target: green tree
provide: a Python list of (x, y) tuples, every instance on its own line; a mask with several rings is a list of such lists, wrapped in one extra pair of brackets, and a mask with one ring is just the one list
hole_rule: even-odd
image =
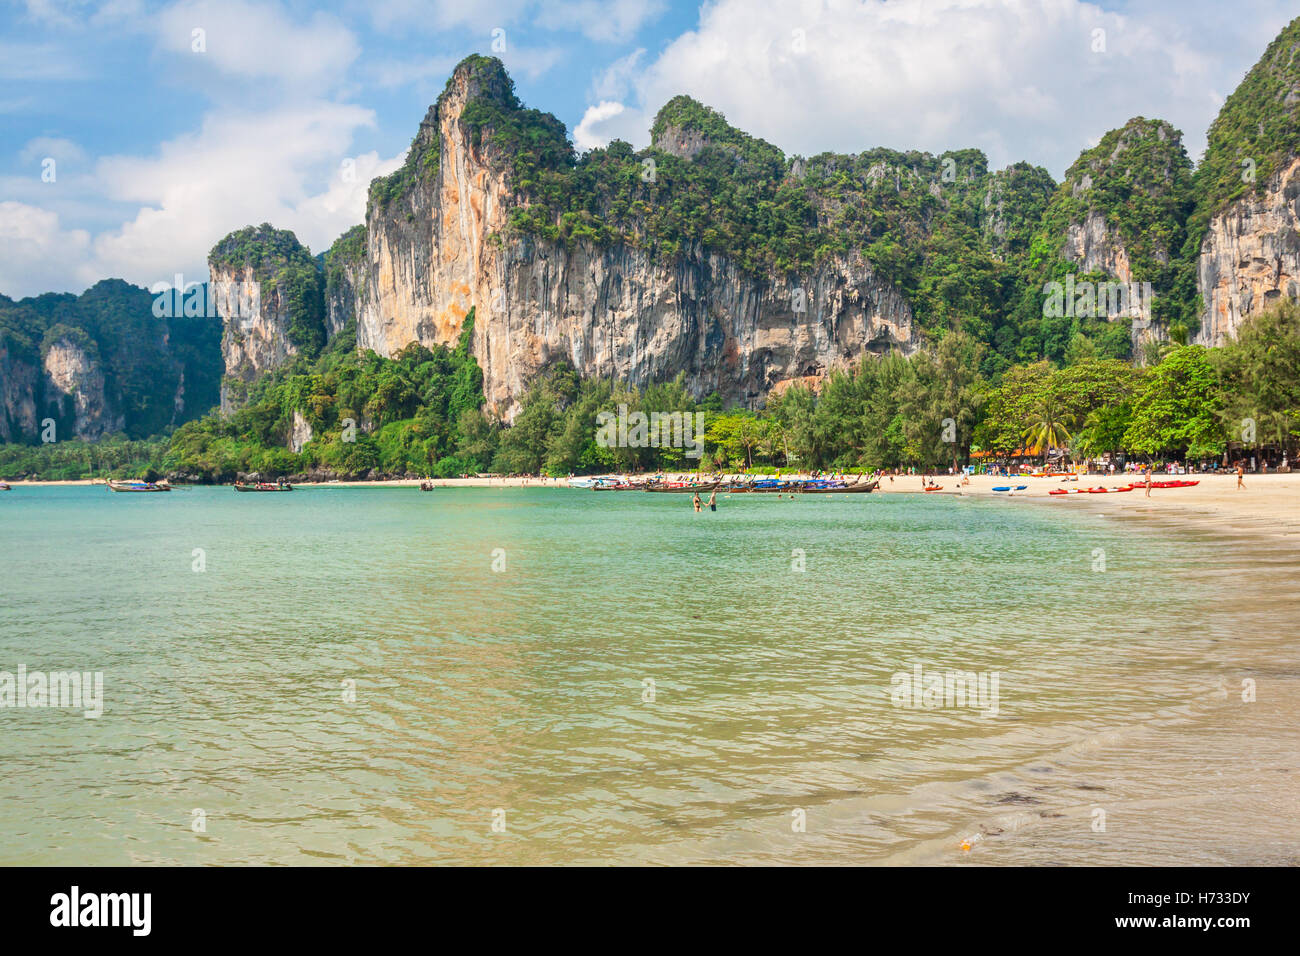
[(1217, 454), (1224, 448), (1224, 436), (1221, 422), (1222, 400), (1214, 368), (1206, 349), (1200, 346), (1181, 346), (1173, 349), (1160, 364), (1149, 370), (1134, 401), (1132, 419), (1124, 437), (1125, 447), (1137, 452), (1152, 455), (1175, 453), (1194, 457)]

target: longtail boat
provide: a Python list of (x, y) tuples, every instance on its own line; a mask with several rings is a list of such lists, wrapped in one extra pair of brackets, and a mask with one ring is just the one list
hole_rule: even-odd
[(690, 484), (683, 482), (655, 482), (647, 483), (644, 490), (648, 492), (684, 493), (708, 492), (718, 489), (722, 482), (716, 481), (710, 483)]
[(233, 486), (237, 492), (285, 492), (293, 490), (292, 485), (285, 483), (258, 482), (256, 483), (237, 483)]
[(733, 493), (771, 493), (797, 490), (797, 483), (776, 479), (756, 479), (758, 480), (736, 482), (728, 486), (727, 490)]
[(171, 487), (167, 481), (153, 482), (148, 482), (141, 480), (109, 480), (107, 484), (110, 491), (117, 492), (171, 492)]
[(852, 484), (838, 485), (806, 486), (800, 489), (802, 493), (807, 494), (863, 493), (871, 493), (879, 486), (879, 479), (868, 481), (859, 481)]
[(0, 482), (0, 491), (7, 491), (11, 490), (11, 486), (5, 482)]

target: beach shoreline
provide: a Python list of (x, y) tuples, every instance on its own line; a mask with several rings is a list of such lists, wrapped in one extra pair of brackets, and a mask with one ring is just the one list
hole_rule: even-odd
[[(1250, 531), (1277, 536), (1300, 535), (1300, 474), (1247, 474), (1244, 491), (1236, 488), (1236, 474), (1201, 474), (1177, 477), (1197, 481), (1197, 486), (1171, 489), (1152, 489), (1149, 498), (1139, 483), (1129, 493), (1077, 494), (1071, 489), (1097, 487), (1118, 487), (1141, 480), (1135, 476), (1084, 475), (1075, 480), (1056, 478), (1010, 478), (976, 474), (963, 487), (960, 476), (946, 475), (934, 478), (941, 490), (923, 492), (921, 475), (883, 476), (876, 493), (996, 499), (1012, 502), (1030, 499), (1037, 505), (1070, 510), (1080, 508), (1129, 517), (1147, 517), (1223, 531)], [(341, 481), (299, 484), (299, 489), (360, 488), (417, 488), (427, 480), (436, 489), (473, 488), (568, 488), (567, 479), (532, 476)], [(14, 490), (30, 487), (71, 487), (104, 485), (102, 478), (58, 481), (9, 481)], [(1023, 491), (995, 492), (993, 488), (1026, 485)], [(1048, 495), (1053, 489), (1070, 489), (1068, 495)], [(1155, 475), (1156, 481), (1174, 476)], [(180, 488), (201, 486), (175, 485)]]
[[(1118, 516), (1152, 518), (1179, 525), (1228, 532), (1251, 532), (1282, 537), (1300, 534), (1300, 474), (1249, 474), (1244, 477), (1244, 490), (1236, 489), (1236, 474), (1201, 474), (1174, 476), (1155, 474), (1153, 482), (1176, 477), (1199, 482), (1191, 488), (1152, 489), (1148, 498), (1138, 476), (1081, 475), (1077, 481), (1057, 478), (1012, 478), (972, 475), (969, 485), (961, 486), (959, 476), (940, 476), (941, 491), (922, 492), (920, 476), (896, 476), (891, 484), (887, 476), (878, 491), (888, 494), (904, 493), (1006, 499), (1010, 502), (1031, 499), (1036, 506), (1066, 509), (1084, 509)], [(1122, 487), (1133, 480), (1134, 490), (1122, 493), (1049, 495), (1050, 490), (1101, 487)], [(994, 487), (1027, 485), (1025, 491), (993, 492)]]

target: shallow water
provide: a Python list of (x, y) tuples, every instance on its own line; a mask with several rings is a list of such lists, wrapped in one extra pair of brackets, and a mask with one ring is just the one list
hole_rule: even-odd
[[(113, 495), (101, 487), (18, 489), (0, 496), (0, 669), (103, 671), (104, 716), (90, 721), (72, 709), (0, 709), (0, 862), (67, 863), (806, 863), (1294, 863), (1300, 768), (1294, 545), (1218, 538), (1041, 503), (913, 496), (721, 497), (718, 513), (693, 514), (686, 496), (543, 489), (302, 488), (285, 495), (238, 495), (228, 488), (181, 489), (165, 495)], [(891, 676), (916, 667), (998, 675), (997, 706), (900, 707), (891, 698)], [(1255, 681), (1255, 702), (1241, 701), (1243, 679)]]

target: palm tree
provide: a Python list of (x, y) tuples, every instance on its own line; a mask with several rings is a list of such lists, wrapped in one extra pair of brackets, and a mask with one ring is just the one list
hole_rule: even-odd
[(774, 465), (779, 455), (788, 458), (788, 448), (786, 432), (781, 423), (775, 420), (770, 419), (766, 421), (762, 436), (762, 449)]
[(1025, 448), (1036, 452), (1041, 450), (1044, 456), (1044, 466), (1046, 465), (1048, 454), (1052, 447), (1063, 448), (1072, 439), (1055, 400), (1051, 395), (1040, 398), (1034, 405), (1029, 426), (1025, 430), (1022, 436)]

